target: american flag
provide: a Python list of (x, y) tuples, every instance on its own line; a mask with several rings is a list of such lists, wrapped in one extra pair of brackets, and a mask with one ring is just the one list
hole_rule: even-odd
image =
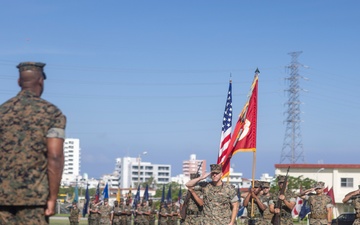
[[(224, 113), (222, 129), (221, 135), (220, 146), (217, 163), (219, 164), (223, 164), (225, 160), (228, 153), (228, 149), (231, 137), (232, 121), (232, 82), (230, 79), (229, 84), (229, 86), (226, 104)], [(224, 169), (223, 167), (223, 173), (227, 171), (224, 171), (225, 167)]]

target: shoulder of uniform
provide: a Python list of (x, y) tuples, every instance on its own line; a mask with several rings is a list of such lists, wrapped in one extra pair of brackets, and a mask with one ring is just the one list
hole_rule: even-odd
[(197, 185), (201, 187), (205, 187), (211, 183), (203, 181), (201, 183), (200, 181)]

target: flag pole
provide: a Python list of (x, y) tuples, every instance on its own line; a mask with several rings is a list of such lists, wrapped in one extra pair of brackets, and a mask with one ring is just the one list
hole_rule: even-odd
[[(254, 187), (255, 177), (256, 161), (256, 139), (257, 135), (255, 135), (255, 150), (253, 152), (253, 157), (252, 174), (252, 187)], [(254, 198), (252, 198), (252, 204), (251, 213), (251, 217), (254, 217)], [(260, 72), (257, 67), (255, 72), (255, 76), (259, 76), (258, 75)], [(256, 101), (256, 112), (257, 110), (257, 99)], [(257, 97), (258, 97), (258, 93), (256, 93), (256, 96)], [(256, 91), (257, 92), (258, 89), (256, 89)], [(256, 120), (257, 122), (257, 117)], [(257, 113), (256, 114), (257, 116)]]

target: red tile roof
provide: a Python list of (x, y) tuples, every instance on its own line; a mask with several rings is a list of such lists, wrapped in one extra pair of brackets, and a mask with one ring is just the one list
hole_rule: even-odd
[(313, 169), (320, 168), (331, 168), (329, 169), (338, 168), (345, 168), (354, 169), (358, 169), (360, 168), (360, 164), (275, 164), (275, 168), (286, 168), (290, 167), (291, 168), (315, 168)]

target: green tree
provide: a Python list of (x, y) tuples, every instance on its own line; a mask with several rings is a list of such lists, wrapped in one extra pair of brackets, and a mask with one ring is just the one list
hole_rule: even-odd
[[(180, 188), (180, 184), (175, 182), (170, 182), (165, 185), (165, 191), (164, 195), (165, 197), (165, 202), (166, 200), (169, 189), (170, 184), (171, 186), (171, 199), (173, 200), (177, 200)], [(163, 185), (157, 185), (156, 194), (154, 195), (154, 199), (155, 198), (161, 199), (163, 191)], [(160, 200), (156, 202), (155, 203), (156, 207), (159, 208), (161, 200)], [(183, 189), (182, 191), (184, 191)]]
[[(316, 184), (316, 181), (306, 177), (305, 179), (302, 175), (297, 177), (288, 176), (288, 189), (293, 191), (295, 192), (301, 189), (303, 190), (308, 189), (312, 187)], [(273, 193), (279, 191), (279, 187), (277, 184), (276, 178), (273, 183), (271, 185), (271, 190), (269, 190)]]

